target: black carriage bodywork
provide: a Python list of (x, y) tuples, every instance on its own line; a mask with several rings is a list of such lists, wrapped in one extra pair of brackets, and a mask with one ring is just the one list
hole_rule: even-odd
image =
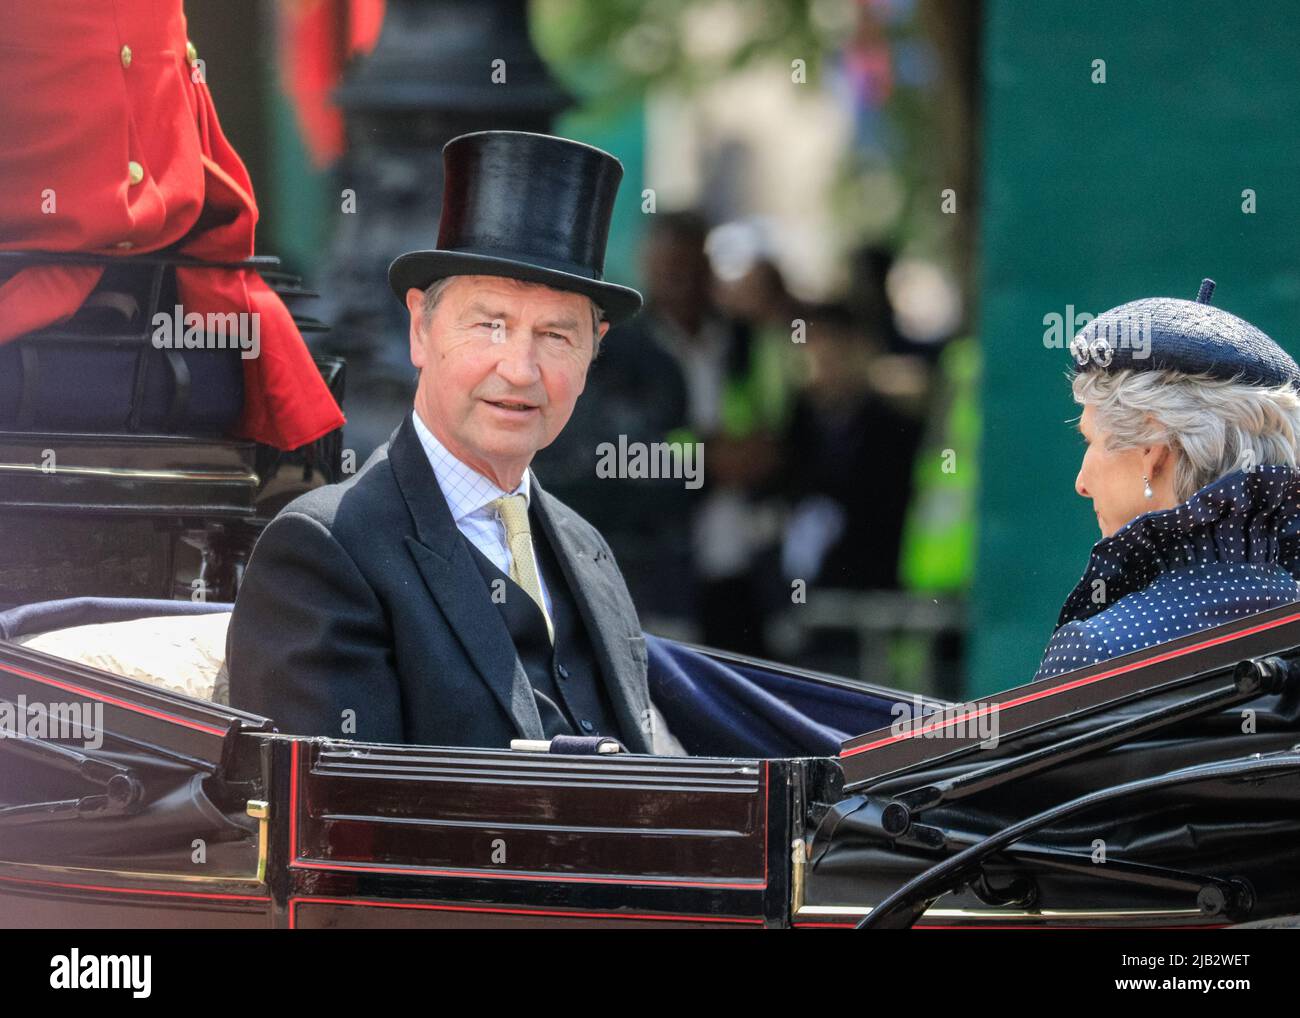
[[(359, 926), (527, 925), (611, 922), (732, 926), (779, 924), (788, 894), (786, 867), (769, 872), (769, 859), (781, 860), (791, 823), (790, 778), (806, 761), (590, 756), (367, 744), (276, 735), (266, 720), (119, 679), (10, 644), (0, 646), (0, 698), (38, 703), (56, 694), (104, 703), (105, 748), (93, 755), (107, 766), (129, 769), (141, 789), (135, 802), (115, 808), (104, 791), (112, 772), (94, 773), (36, 743), (0, 742), (5, 761), (0, 826), (0, 914), (6, 925)], [(193, 863), (193, 839), (204, 841), (205, 861)]]
[[(318, 336), (328, 328), (302, 310), (314, 294), (272, 256), (259, 256), (232, 263), (204, 262), (169, 251), (123, 257), (89, 253), (0, 251), (0, 278), (30, 267), (93, 267), (104, 270), (100, 288), (74, 317), (0, 344), (0, 548), (0, 606), (84, 595), (189, 599), (197, 589), (208, 600), (232, 600), (260, 528), (295, 494), (341, 478), (342, 434), (336, 430), (292, 452), (228, 436), (245, 401), (241, 351), (222, 340), (219, 348), (164, 348), (154, 343), (155, 317), (177, 306), (177, 269), (242, 269), (256, 272), (282, 298), (303, 336)], [(342, 359), (317, 351), (313, 358), (330, 393), (342, 405), (346, 370)]]
[[(737, 752), (730, 732), (717, 732), (725, 753), (710, 752), (707, 735), (692, 757), (594, 756), (369, 744), (278, 734), (271, 720), (65, 661), (6, 639), (0, 614), (0, 707), (22, 703), (24, 724), (73, 707), (102, 710), (103, 745), (92, 747), (46, 738), (0, 737), (0, 925), (35, 927), (613, 926), (820, 927), (879, 925), (1209, 926), (1300, 913), (1300, 711), (1293, 665), (1300, 656), (1300, 602), (963, 707), (707, 650), (697, 659), (786, 676), (803, 690), (858, 698), (864, 735), (804, 752)], [(0, 574), (0, 607), (66, 597), (231, 599), (259, 529), (295, 493), (340, 476), (339, 433), (290, 454), (227, 438), (194, 397), (193, 371), (233, 376), (230, 360), (203, 365), (152, 347), (143, 325), (114, 329), (94, 321), (59, 325), (8, 344), (0, 415), (0, 538), (10, 552)], [(58, 357), (89, 363), (103, 347), (117, 385), (94, 414), (64, 418)], [(188, 261), (163, 253), (114, 261), (146, 313), (168, 305), (170, 272)], [(246, 261), (292, 303), (311, 295), (270, 258)], [(997, 747), (981, 747), (960, 725), (994, 711), (1000, 725)], [(342, 402), (343, 363), (317, 356), (326, 383)], [(7, 259), (86, 261), (96, 256), (5, 253)], [(304, 332), (322, 327), (294, 310)], [(51, 449), (59, 469), (42, 468)]]
[[(81, 752), (38, 740), (0, 739), (0, 921), (9, 926), (437, 927), (492, 926), (852, 927), (907, 882), (1019, 821), (1070, 800), (1126, 785), (1135, 789), (1029, 833), (923, 893), (893, 926), (1215, 926), (1300, 912), (1300, 725), (1291, 662), (1300, 656), (1300, 604), (1277, 609), (962, 708), (927, 700), (925, 716), (849, 740), (838, 757), (745, 758), (593, 756), (368, 744), (276, 734), (270, 721), (0, 642), (0, 700), (39, 704), (57, 699), (103, 704), (104, 746)], [(1265, 771), (1211, 775), (1144, 792), (1139, 782), (1193, 766), (1235, 760)], [(977, 736), (936, 738), (978, 710), (1002, 718), (998, 748), (980, 748)], [(886, 717), (910, 695), (867, 689)], [(813, 683), (848, 688), (846, 681), (765, 665)]]

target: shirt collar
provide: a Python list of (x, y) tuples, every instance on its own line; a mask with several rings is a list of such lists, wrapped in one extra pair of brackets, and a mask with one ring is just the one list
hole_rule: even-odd
[(455, 522), (486, 508), (490, 502), (505, 495), (518, 494), (523, 495), (526, 505), (530, 505), (530, 470), (526, 469), (518, 486), (512, 491), (504, 491), (497, 484), (455, 457), (426, 426), (416, 411), (412, 410), (413, 424)]

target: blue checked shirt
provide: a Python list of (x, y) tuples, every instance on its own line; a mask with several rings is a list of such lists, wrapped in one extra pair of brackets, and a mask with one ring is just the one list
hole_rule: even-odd
[[(517, 489), (509, 492), (502, 490), (493, 482), (459, 460), (442, 444), (426, 426), (414, 409), (412, 415), (413, 424), (456, 525), (462, 534), (507, 576), (511, 575), (511, 554), (507, 543), (505, 525), (488, 505), (503, 495), (521, 494), (530, 506), (530, 470), (525, 470)], [(537, 563), (539, 583), (548, 614), (552, 613), (552, 603), (534, 543), (534, 557)]]

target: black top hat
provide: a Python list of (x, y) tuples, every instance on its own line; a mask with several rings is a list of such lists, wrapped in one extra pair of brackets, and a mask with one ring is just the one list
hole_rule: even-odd
[(424, 289), (438, 279), (454, 275), (497, 275), (577, 292), (592, 298), (612, 323), (627, 318), (641, 308), (642, 298), (637, 290), (603, 281), (605, 251), (614, 201), (623, 172), (621, 161), (600, 149), (556, 136), (512, 131), (484, 131), (453, 137), (443, 148), (445, 183), (436, 249), (401, 254), (389, 267), (390, 286), (402, 302), (409, 287)]

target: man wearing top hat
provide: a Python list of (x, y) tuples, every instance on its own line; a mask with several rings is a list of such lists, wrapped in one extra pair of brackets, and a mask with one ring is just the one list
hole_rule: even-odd
[(645, 642), (624, 580), (603, 537), (574, 511), (543, 491), (528, 464), (563, 429), (585, 384), (587, 371), (609, 326), (639, 310), (641, 294), (603, 280), (604, 252), (622, 164), (600, 149), (545, 135), (490, 130), (454, 138), (444, 148), (445, 188), (436, 249), (406, 253), (389, 266), (389, 284), (410, 313), (410, 356), (420, 373), (413, 409), (352, 479), (300, 496), (265, 529), (248, 565), (231, 620), (227, 651), (231, 705), (272, 717), (282, 731), (380, 742), (505, 748), (515, 738), (608, 737), (639, 753), (683, 753), (649, 698)]

